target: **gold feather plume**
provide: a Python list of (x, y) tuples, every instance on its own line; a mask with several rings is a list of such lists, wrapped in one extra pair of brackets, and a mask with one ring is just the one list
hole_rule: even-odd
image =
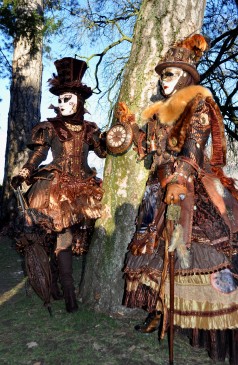
[(203, 53), (209, 49), (209, 42), (208, 38), (200, 34), (195, 34), (193, 35), (188, 37), (183, 40), (176, 43), (176, 47), (180, 47), (189, 49), (189, 50), (193, 51), (193, 52), (195, 56), (195, 61), (197, 62), (201, 57)]

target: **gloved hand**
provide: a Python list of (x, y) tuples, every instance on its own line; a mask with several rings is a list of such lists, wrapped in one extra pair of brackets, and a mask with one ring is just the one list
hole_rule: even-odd
[(187, 189), (185, 186), (175, 183), (171, 184), (168, 184), (165, 198), (165, 203), (168, 204), (178, 204), (180, 201), (185, 199), (187, 193)]
[(11, 184), (15, 190), (29, 177), (30, 173), (30, 171), (26, 168), (24, 168), (19, 171), (18, 175), (14, 176), (11, 180)]
[(23, 176), (17, 175), (15, 176), (11, 179), (11, 184), (15, 190), (25, 181), (25, 178)]
[(116, 111), (116, 118), (119, 119), (120, 122), (122, 122), (126, 123), (131, 124), (135, 123), (135, 114), (133, 114), (124, 102), (119, 102)]

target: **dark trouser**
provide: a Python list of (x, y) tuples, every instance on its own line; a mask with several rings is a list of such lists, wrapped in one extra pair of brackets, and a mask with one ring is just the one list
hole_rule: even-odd
[(59, 271), (58, 264), (56, 256), (54, 252), (53, 251), (50, 255), (50, 260), (51, 278), (51, 294), (54, 300), (59, 300), (63, 298), (63, 296), (58, 285), (59, 275)]
[(73, 278), (72, 257), (72, 251), (71, 247), (65, 250), (62, 250), (59, 252), (57, 257), (58, 261), (59, 275), (64, 295), (66, 307), (67, 312), (73, 312), (77, 311), (78, 307), (76, 299), (74, 284)]

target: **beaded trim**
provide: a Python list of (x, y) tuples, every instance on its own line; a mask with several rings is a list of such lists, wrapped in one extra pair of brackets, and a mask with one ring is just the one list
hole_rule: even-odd
[(66, 127), (70, 130), (76, 132), (78, 132), (82, 130), (82, 125), (73, 125), (69, 123), (65, 122)]

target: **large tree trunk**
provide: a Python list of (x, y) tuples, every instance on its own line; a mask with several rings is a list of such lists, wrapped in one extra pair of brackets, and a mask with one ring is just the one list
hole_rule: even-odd
[[(106, 161), (103, 186), (105, 191), (103, 202), (104, 209), (102, 217), (97, 223), (90, 251), (87, 257), (87, 262), (82, 290), (83, 301), (101, 311), (114, 312), (123, 310), (122, 304), (124, 285), (122, 269), (126, 251), (135, 229), (135, 220), (139, 203), (142, 197), (148, 172), (143, 163), (136, 163), (136, 155), (132, 148), (129, 152), (122, 156), (108, 156)], [(135, 28), (133, 44), (131, 53), (120, 94), (119, 100), (124, 101), (135, 114), (137, 122), (141, 124), (140, 117), (141, 111), (156, 98), (158, 85), (158, 77), (154, 70), (157, 63), (171, 45), (177, 40), (200, 30), (202, 23), (205, 7), (205, 0), (185, 0), (181, 1), (171, 0), (143, 0)]]
[[(42, 39), (39, 39), (38, 47), (38, 51), (33, 53), (30, 41), (22, 37), (14, 43), (14, 51), (12, 65), (12, 79), (10, 91), (10, 105), (8, 117), (8, 126), (5, 159), (5, 164), (2, 199), (1, 206), (1, 215), (2, 221), (9, 219), (15, 208), (14, 204), (13, 193), (10, 183), (12, 176), (15, 175), (26, 161), (28, 156), (26, 148), (26, 141), (28, 134), (34, 125), (40, 121), (40, 108), (41, 96), (42, 74)], [(32, 1), (28, 0), (28, 10), (33, 11), (37, 10), (39, 13), (43, 13), (43, 0), (36, 0)]]

